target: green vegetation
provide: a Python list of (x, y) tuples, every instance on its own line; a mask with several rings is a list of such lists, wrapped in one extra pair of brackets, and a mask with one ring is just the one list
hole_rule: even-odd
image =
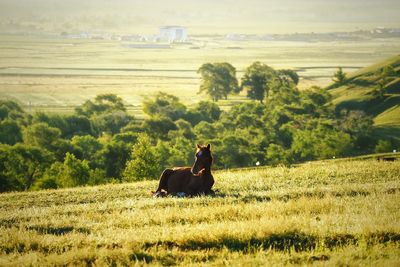
[(241, 84), (243, 89), (247, 90), (247, 97), (254, 100), (258, 100), (262, 103), (266, 97), (270, 97), (269, 96), (271, 81), (275, 75), (276, 77), (275, 71), (270, 67), (266, 65), (259, 62), (256, 62), (249, 66), (246, 70), (244, 75), (243, 75)]
[(199, 93), (205, 92), (211, 97), (213, 101), (217, 101), (221, 99), (227, 99), (228, 95), (234, 93), (239, 93), (239, 89), (238, 82), (236, 76), (236, 69), (230, 64), (225, 62), (223, 63), (205, 63), (198, 69), (198, 73), (202, 75), (202, 80), (200, 85), (200, 89)]
[(333, 102), (336, 106), (336, 111), (339, 112), (344, 109), (349, 110), (355, 109), (362, 110), (374, 119), (374, 125), (381, 128), (400, 127), (400, 56), (395, 56), (384, 61), (360, 70), (353, 73), (349, 73), (347, 79), (340, 84), (335, 84), (327, 88), (333, 97)]
[[(395, 56), (384, 61), (360, 70), (353, 73), (349, 73), (347, 79), (339, 85), (335, 84), (331, 86), (329, 92), (332, 94), (336, 112), (343, 112), (347, 113), (351, 110), (362, 110), (365, 114), (373, 119), (374, 127), (369, 130), (374, 138), (378, 140), (375, 150), (377, 152), (387, 152), (394, 148), (393, 144), (400, 142), (400, 56)], [(363, 143), (368, 142), (366, 138), (361, 138), (360, 141), (364, 140)], [(350, 127), (357, 127), (357, 122)], [(360, 131), (365, 133), (365, 130)]]
[(399, 225), (400, 213), (398, 206), (400, 199), (400, 162), (381, 162), (374, 160), (337, 161), (336, 160), (303, 164), (293, 168), (281, 167), (215, 172), (217, 195), (213, 197), (151, 199), (150, 191), (157, 187), (157, 181), (143, 181), (134, 183), (33, 192), (0, 194), (0, 265), (38, 266), (49, 265), (131, 265), (135, 264), (196, 266), (203, 265), (299, 265), (320, 264), (326, 266), (370, 266), (397, 266), (400, 262), (400, 229)]
[(338, 72), (335, 72), (333, 76), (334, 76), (333, 81), (334, 81), (336, 85), (341, 85), (345, 82), (346, 78), (346, 74), (343, 71), (342, 67), (339, 67), (337, 71)]
[[(199, 71), (203, 74), (203, 87), (215, 101), (241, 89), (247, 91), (248, 98), (259, 101), (244, 101), (224, 111), (214, 102), (202, 101), (191, 107), (184, 105), (178, 97), (161, 92), (145, 98), (142, 111), (148, 116), (139, 120), (129, 114), (122, 98), (112, 94), (99, 95), (76, 108), (73, 115), (52, 115), (39, 112), (32, 115), (26, 113), (13, 101), (0, 101), (0, 131), (1, 149), (5, 154), (0, 176), (3, 183), (1, 191), (72, 187), (81, 185), (149, 179), (157, 179), (163, 169), (174, 166), (188, 166), (192, 164), (195, 143), (213, 143), (215, 155), (214, 167), (219, 168), (249, 167), (258, 164), (265, 165), (292, 164), (311, 160), (353, 156), (376, 152), (389, 152), (400, 147), (399, 137), (388, 138), (384, 132), (378, 133), (369, 110), (360, 105), (361, 110), (346, 109), (336, 102), (332, 106), (332, 95), (337, 89), (328, 90), (316, 87), (300, 91), (297, 87), (298, 75), (292, 70), (278, 70), (256, 61), (247, 68), (239, 87), (236, 80), (234, 67), (227, 63), (203, 64)], [(376, 74), (387, 83), (397, 79), (395, 67), (385, 67)], [(359, 78), (351, 77), (341, 82), (340, 89)], [(213, 95), (209, 88), (218, 88), (217, 95)], [(386, 101), (379, 98), (373, 101)]]

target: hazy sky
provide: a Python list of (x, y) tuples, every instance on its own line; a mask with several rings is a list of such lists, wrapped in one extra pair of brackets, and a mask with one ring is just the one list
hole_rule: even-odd
[(140, 33), (149, 34), (156, 33), (159, 26), (166, 25), (182, 25), (188, 27), (189, 34), (238, 33), (272, 33), (305, 32), (348, 31), (373, 28), (378, 26), (391, 27), (400, 27), (400, 0), (394, 0), (278, 0), (143, 0), (14, 0), (0, 0), (0, 30), (24, 28), (33, 30), (58, 31), (79, 31), (86, 30), (109, 31), (117, 33)]

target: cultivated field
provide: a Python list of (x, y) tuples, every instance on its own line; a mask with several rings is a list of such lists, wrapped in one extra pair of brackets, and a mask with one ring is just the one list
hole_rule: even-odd
[[(49, 38), (29, 36), (4, 36), (0, 37), (0, 98), (16, 100), (31, 112), (38, 110), (60, 112), (71, 112), (74, 107), (101, 93), (115, 93), (123, 98), (132, 113), (140, 115), (143, 96), (162, 91), (178, 95), (185, 104), (197, 103), (203, 96), (197, 94), (200, 80), (196, 71), (203, 63), (226, 61), (237, 67), (239, 79), (244, 69), (254, 61), (260, 61), (276, 68), (291, 68), (297, 70), (301, 78), (300, 87), (305, 88), (314, 85), (328, 85), (331, 81), (331, 77), (337, 66), (343, 66), (345, 71), (352, 71), (397, 54), (400, 49), (400, 43), (398, 39), (359, 42), (330, 42), (322, 43), (241, 41), (233, 42), (222, 39), (196, 38), (189, 44), (175, 44), (166, 49), (144, 48), (137, 48), (133, 43), (118, 41)], [(243, 100), (245, 96), (239, 96), (232, 99)], [(233, 105), (230, 101), (221, 105)]]
[(0, 265), (38, 266), (51, 265), (130, 265), (134, 264), (199, 266), (204, 265), (246, 265), (251, 266), (307, 264), (342, 266), (400, 266), (400, 161), (384, 162), (373, 160), (342, 161), (306, 163), (295, 168), (279, 167), (215, 172), (217, 196), (213, 197), (151, 199), (149, 192), (156, 188), (156, 181), (143, 182), (71, 189), (22, 193), (6, 193), (0, 195)]

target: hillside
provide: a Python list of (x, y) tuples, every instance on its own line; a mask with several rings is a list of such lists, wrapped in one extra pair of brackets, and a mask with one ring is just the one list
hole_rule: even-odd
[[(384, 61), (348, 74), (347, 79), (342, 86), (336, 87), (333, 85), (330, 86), (330, 91), (334, 98), (333, 102), (338, 110), (345, 108), (348, 109), (359, 109), (363, 110), (368, 114), (373, 116), (375, 125), (382, 134), (391, 129), (396, 132), (396, 136), (400, 131), (400, 54)], [(394, 72), (384, 78), (382, 73), (384, 69), (390, 66)], [(376, 94), (378, 90), (382, 90), (382, 94), (378, 96)]]
[(400, 264), (400, 208), (400, 161), (384, 162), (374, 160), (342, 161), (306, 163), (295, 168), (279, 167), (215, 172), (215, 189), (219, 190), (216, 197), (201, 197), (185, 199), (174, 198), (154, 199), (148, 193), (156, 187), (157, 182), (153, 181), (58, 190), (0, 194), (0, 265), (36, 266), (53, 265), (131, 265), (135, 264), (200, 266), (199, 265), (264, 265), (324, 264), (324, 266), (355, 265), (395, 266)]

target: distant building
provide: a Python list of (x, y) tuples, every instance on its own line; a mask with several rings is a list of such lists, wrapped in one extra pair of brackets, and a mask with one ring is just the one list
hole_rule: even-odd
[(165, 26), (159, 28), (159, 35), (157, 39), (161, 41), (176, 42), (184, 42), (188, 40), (187, 32), (185, 27), (177, 26)]

